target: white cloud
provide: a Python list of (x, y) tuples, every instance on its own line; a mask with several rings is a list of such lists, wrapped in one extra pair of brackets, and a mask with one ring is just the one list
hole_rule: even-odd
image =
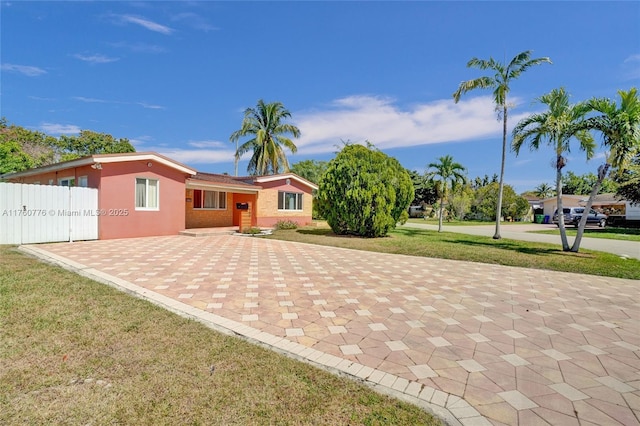
[(189, 25), (194, 28), (201, 31), (208, 32), (214, 30), (220, 29), (212, 25), (205, 19), (199, 15), (191, 12), (184, 12), (186, 13), (181, 13), (174, 16), (172, 18), (173, 21), (185, 21)]
[(89, 98), (80, 96), (77, 96), (72, 98), (72, 99), (77, 100), (82, 102), (91, 103), (107, 103), (110, 101), (102, 100), (103, 99)]
[(46, 71), (38, 67), (32, 66), (19, 65), (6, 63), (0, 66), (1, 71), (16, 72), (31, 77), (42, 75), (47, 73)]
[(640, 79), (640, 54), (633, 54), (626, 58), (623, 62), (622, 69), (623, 67), (624, 78), (627, 80), (631, 80)]
[(42, 131), (47, 134), (55, 135), (66, 134), (79, 134), (81, 130), (79, 126), (73, 125), (53, 123), (42, 123), (39, 128)]
[(98, 64), (114, 62), (119, 60), (119, 58), (115, 58), (104, 56), (106, 55), (98, 54), (90, 55), (74, 54), (73, 57), (80, 60), (94, 64)]
[(230, 144), (224, 142), (212, 140), (207, 140), (203, 141), (190, 141), (186, 144), (195, 148), (227, 148), (231, 145)]
[(127, 49), (133, 52), (158, 53), (166, 52), (166, 49), (161, 46), (144, 43), (139, 42), (135, 43), (121, 42), (115, 43), (107, 43), (111, 46), (117, 48), (122, 48)]
[[(335, 144), (340, 144), (341, 140), (361, 143), (368, 140), (381, 149), (397, 148), (486, 138), (501, 134), (502, 127), (497, 118), (491, 96), (481, 96), (462, 101), (456, 104), (450, 99), (438, 100), (401, 109), (393, 99), (362, 95), (337, 99), (325, 110), (294, 113), (295, 123), (301, 131), (301, 138), (295, 141), (300, 154), (314, 154), (335, 152)], [(515, 123), (527, 114), (512, 114), (510, 123)], [(512, 102), (518, 104), (518, 98), (511, 98)]]
[(53, 101), (57, 100), (55, 98), (51, 98), (35, 96), (28, 96), (29, 100), (30, 99), (41, 101)]
[[(131, 144), (133, 144), (135, 148), (141, 147), (146, 144), (146, 143), (154, 140), (155, 139), (151, 136), (147, 135), (143, 135), (136, 137), (129, 140)], [(146, 148), (143, 149), (146, 150)]]
[(172, 149), (168, 150), (162, 148), (159, 152), (163, 155), (183, 163), (190, 164), (217, 163), (232, 162), (234, 158), (234, 150), (214, 150), (198, 149), (194, 150), (178, 149)]
[(130, 15), (121, 15), (120, 18), (122, 22), (135, 24), (143, 27), (151, 31), (157, 32), (168, 35), (172, 33), (174, 29), (143, 18), (138, 17)]
[(149, 104), (144, 102), (137, 102), (137, 105), (139, 105), (145, 108), (150, 109), (165, 109), (165, 107), (160, 105)]

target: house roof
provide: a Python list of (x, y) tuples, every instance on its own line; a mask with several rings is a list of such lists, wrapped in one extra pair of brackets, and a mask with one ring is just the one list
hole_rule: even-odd
[(96, 164), (125, 162), (134, 161), (152, 161), (160, 163), (184, 173), (192, 175), (196, 175), (197, 171), (183, 164), (155, 152), (137, 152), (133, 153), (105, 154), (96, 154), (76, 159), (31, 169), (25, 171), (5, 174), (0, 177), (5, 178), (15, 178), (31, 176), (44, 173), (77, 167)]
[(258, 183), (269, 182), (280, 180), (292, 179), (309, 187), (312, 189), (317, 190), (319, 186), (293, 173), (283, 173), (285, 174), (280, 174), (260, 176), (254, 176), (242, 177), (238, 178), (246, 181), (251, 180)]
[(257, 193), (262, 187), (251, 182), (247, 182), (228, 175), (197, 172), (194, 176), (187, 180), (187, 187), (196, 189), (201, 188), (206, 189), (210, 188), (215, 189), (229, 190), (234, 192)]
[[(615, 194), (611, 193), (606, 193), (604, 194), (599, 194), (594, 197), (593, 204), (594, 206), (609, 205), (624, 205), (626, 201)], [(586, 205), (589, 195), (563, 194), (563, 199), (569, 199), (578, 203), (581, 205)], [(544, 199), (543, 202), (549, 201), (556, 200), (556, 197)]]

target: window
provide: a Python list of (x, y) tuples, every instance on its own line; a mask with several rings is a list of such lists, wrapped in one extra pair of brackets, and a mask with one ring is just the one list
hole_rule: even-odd
[(217, 191), (199, 190), (195, 189), (193, 197), (193, 209), (214, 209), (225, 210), (226, 208), (227, 192)]
[(154, 179), (136, 178), (135, 206), (137, 210), (159, 210), (159, 181)]
[(302, 193), (295, 193), (279, 191), (278, 196), (278, 210), (303, 210), (303, 205), (302, 201), (303, 195)]
[(81, 187), (88, 187), (88, 177), (86, 176), (80, 176), (78, 179), (78, 186)]
[(63, 186), (69, 186), (67, 187), (75, 186), (75, 178), (73, 177), (67, 177), (63, 178), (59, 178), (58, 181), (58, 185)]

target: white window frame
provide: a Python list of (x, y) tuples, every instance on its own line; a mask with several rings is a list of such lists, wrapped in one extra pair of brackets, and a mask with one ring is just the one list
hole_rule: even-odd
[[(303, 211), (304, 207), (303, 201), (303, 197), (304, 193), (282, 191), (278, 191), (278, 211)], [(295, 198), (295, 208), (291, 209), (292, 208), (287, 208), (287, 203), (286, 203), (288, 195), (293, 195)]]
[[(194, 189), (193, 204), (193, 210), (218, 210), (222, 211), (227, 210), (227, 192), (223, 191), (218, 191), (199, 189)], [(206, 193), (211, 193), (216, 194), (213, 196), (214, 206), (212, 207), (205, 207)], [(202, 193), (201, 198), (202, 206), (199, 207), (195, 205), (195, 191), (201, 191)], [(220, 208), (220, 200), (224, 198), (224, 206)]]
[[(160, 180), (158, 179), (143, 177), (136, 177), (134, 181), (134, 205), (136, 211), (160, 211)], [(138, 180), (145, 180), (145, 197), (144, 195), (145, 202), (148, 206), (149, 198), (149, 181), (156, 181), (156, 207), (138, 206)]]
[(88, 187), (88, 176), (86, 175), (82, 176), (79, 176), (78, 178), (78, 182), (77, 186), (80, 187)]
[[(58, 185), (60, 186), (64, 186), (71, 187), (76, 186), (75, 183), (76, 183), (75, 176), (67, 176), (69, 177), (58, 178)], [(66, 181), (66, 185), (65, 183)]]

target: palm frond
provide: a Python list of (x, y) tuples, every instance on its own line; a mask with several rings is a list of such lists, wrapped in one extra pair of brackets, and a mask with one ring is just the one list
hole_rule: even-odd
[(456, 92), (452, 95), (454, 99), (455, 103), (457, 103), (462, 95), (472, 90), (479, 89), (493, 88), (495, 84), (495, 81), (489, 77), (480, 77), (478, 78), (461, 82)]

